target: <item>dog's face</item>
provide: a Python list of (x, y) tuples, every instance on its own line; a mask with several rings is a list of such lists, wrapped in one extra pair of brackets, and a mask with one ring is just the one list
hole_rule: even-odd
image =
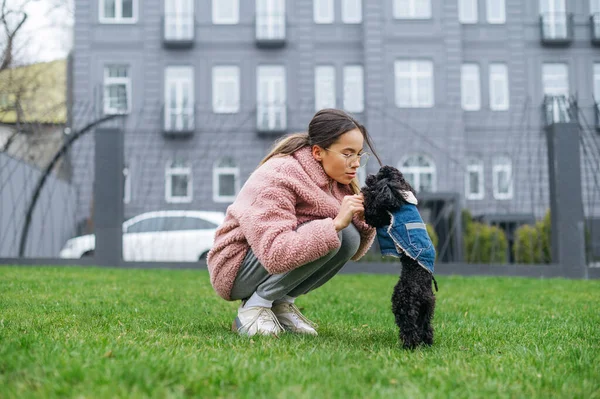
[(390, 222), (388, 211), (393, 212), (407, 202), (401, 194), (401, 191), (411, 191), (414, 195), (414, 190), (398, 169), (390, 166), (383, 166), (376, 175), (369, 175), (366, 180), (366, 184), (361, 190), (364, 196), (365, 218), (366, 223), (374, 227), (382, 227), (388, 225)]

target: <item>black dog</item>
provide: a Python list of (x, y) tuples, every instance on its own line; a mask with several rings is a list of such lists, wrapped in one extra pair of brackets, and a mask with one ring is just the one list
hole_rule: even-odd
[[(426, 227), (416, 209), (415, 192), (399, 170), (389, 166), (383, 166), (376, 175), (369, 175), (366, 180), (366, 186), (361, 189), (364, 196), (365, 220), (369, 225), (376, 227), (382, 254), (399, 257), (402, 264), (401, 276), (394, 289), (392, 297), (392, 308), (404, 348), (412, 349), (421, 344), (432, 345), (434, 334), (432, 323), (435, 306), (435, 296), (432, 289), (433, 271), (433, 262), (435, 251), (427, 233), (422, 231)], [(398, 228), (402, 235), (390, 234), (390, 228)], [(423, 267), (424, 263), (429, 264), (431, 268)], [(426, 257), (420, 259), (421, 254)], [(416, 232), (411, 236), (411, 231)]]

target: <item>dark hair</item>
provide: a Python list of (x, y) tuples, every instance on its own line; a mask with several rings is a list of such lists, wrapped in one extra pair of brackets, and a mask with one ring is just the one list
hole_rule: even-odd
[(365, 141), (380, 165), (382, 165), (380, 158), (376, 153), (373, 146), (372, 141), (365, 127), (345, 112), (337, 109), (322, 109), (315, 114), (309, 124), (307, 133), (296, 133), (287, 135), (277, 141), (267, 156), (258, 164), (261, 165), (271, 158), (278, 155), (288, 155), (293, 153), (299, 149), (308, 146), (317, 145), (323, 148), (328, 148), (337, 141), (340, 136), (353, 129), (359, 129), (363, 136)]

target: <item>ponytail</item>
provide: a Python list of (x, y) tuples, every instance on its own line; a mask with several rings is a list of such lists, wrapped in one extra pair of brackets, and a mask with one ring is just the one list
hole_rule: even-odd
[(258, 166), (262, 165), (270, 159), (276, 156), (283, 155), (289, 155), (304, 147), (309, 145), (310, 141), (308, 133), (304, 132), (305, 133), (295, 133), (284, 136), (284, 137), (276, 142), (271, 150), (265, 158), (260, 162)]

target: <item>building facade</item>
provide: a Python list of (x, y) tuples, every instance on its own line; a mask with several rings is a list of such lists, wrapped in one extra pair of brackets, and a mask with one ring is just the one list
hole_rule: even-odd
[[(366, 126), (384, 163), (400, 167), (420, 193), (459, 193), (460, 205), (489, 220), (521, 220), (541, 216), (549, 206), (545, 127), (549, 121), (576, 115), (583, 128), (595, 130), (598, 108), (594, 99), (600, 98), (600, 0), (294, 0), (76, 0), (74, 47), (71, 62), (72, 122), (74, 130), (105, 114), (122, 114), (115, 123), (125, 130), (125, 217), (150, 210), (169, 209), (224, 210), (275, 140), (284, 133), (304, 131), (316, 110), (326, 107), (345, 108)], [(75, 183), (79, 190), (78, 219), (90, 217), (93, 180), (93, 138), (82, 138), (71, 153)], [(361, 177), (378, 169), (372, 157)], [(586, 216), (599, 212), (587, 203)], [(576, 114), (568, 100), (571, 95), (577, 102)], [(584, 183), (584, 190), (598, 190), (597, 185)]]

